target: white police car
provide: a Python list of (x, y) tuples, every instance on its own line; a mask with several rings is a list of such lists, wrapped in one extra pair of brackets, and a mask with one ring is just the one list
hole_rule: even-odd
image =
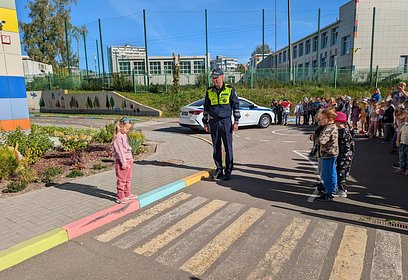
[[(267, 128), (271, 123), (274, 118), (274, 114), (270, 108), (259, 106), (248, 100), (244, 98), (239, 97), (239, 108), (241, 116), (239, 123), (239, 127), (245, 126), (249, 126), (256, 125), (262, 128)], [(179, 122), (180, 126), (188, 127), (194, 130), (202, 130), (204, 126), (202, 120), (203, 116), (204, 104), (204, 99), (200, 99), (180, 109)]]

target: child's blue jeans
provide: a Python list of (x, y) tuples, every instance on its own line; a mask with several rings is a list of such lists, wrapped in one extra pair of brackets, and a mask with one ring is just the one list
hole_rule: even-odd
[(400, 144), (399, 151), (399, 158), (400, 168), (403, 170), (407, 170), (408, 168), (408, 145), (404, 144)]
[(327, 196), (328, 195), (333, 195), (337, 190), (337, 176), (336, 165), (337, 157), (334, 157), (330, 158), (324, 158), (322, 159), (321, 170), (321, 175), (324, 182), (325, 187)]

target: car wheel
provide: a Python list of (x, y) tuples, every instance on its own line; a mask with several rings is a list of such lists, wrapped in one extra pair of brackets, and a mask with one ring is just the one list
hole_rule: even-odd
[(265, 114), (261, 116), (259, 120), (259, 127), (264, 128), (268, 128), (271, 123), (271, 117), (269, 115)]

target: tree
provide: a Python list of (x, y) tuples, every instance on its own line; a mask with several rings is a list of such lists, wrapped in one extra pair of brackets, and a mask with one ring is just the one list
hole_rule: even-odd
[(175, 93), (179, 93), (180, 91), (180, 64), (179, 66), (180, 58), (180, 54), (178, 54), (178, 56), (177, 61), (174, 54), (173, 55), (174, 64), (173, 73), (173, 90)]
[[(83, 27), (75, 29), (70, 22), (71, 6), (79, 0), (29, 0), (26, 6), (29, 10), (29, 17), (32, 21), (28, 23), (19, 22), (23, 33), (22, 43), (25, 50), (31, 59), (53, 65), (56, 69), (59, 66), (67, 66), (65, 30), (65, 21), (67, 22), (68, 36), (68, 45), (71, 46), (71, 38), (73, 34), (79, 30), (83, 31)], [(79, 60), (70, 48), (70, 62)]]
[(241, 64), (238, 64), (237, 67), (237, 71), (241, 73), (245, 73), (246, 69), (245, 65)]
[[(258, 44), (260, 45), (257, 45), (255, 49), (251, 54), (251, 56), (255, 55), (256, 54), (262, 54), (263, 52), (262, 44)], [(270, 48), (268, 44), (264, 44), (264, 54), (268, 54), (272, 52), (271, 51)]]

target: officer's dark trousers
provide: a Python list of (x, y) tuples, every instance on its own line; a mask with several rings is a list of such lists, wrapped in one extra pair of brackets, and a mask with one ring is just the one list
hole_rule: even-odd
[(225, 170), (225, 174), (231, 174), (233, 167), (233, 162), (232, 131), (232, 122), (231, 118), (226, 118), (218, 120), (211, 119), (209, 122), (213, 146), (213, 156), (216, 166), (217, 170), (223, 170), (222, 163), (222, 159), (221, 140), (224, 146), (226, 155), (225, 163), (226, 165)]

